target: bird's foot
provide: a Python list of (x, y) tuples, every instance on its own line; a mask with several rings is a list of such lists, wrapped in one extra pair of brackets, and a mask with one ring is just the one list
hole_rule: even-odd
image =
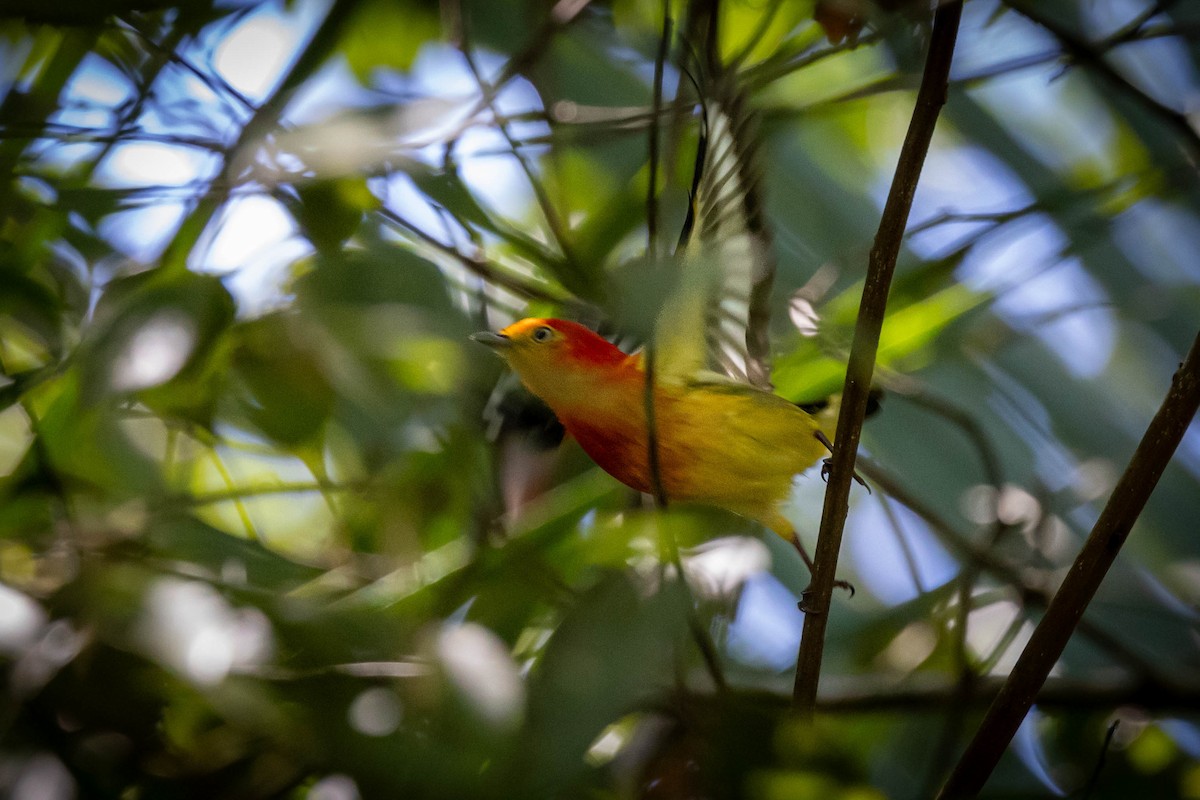
[[(823, 460), (820, 475), (823, 481), (827, 482), (832, 468), (832, 458), (827, 458)], [(869, 494), (871, 493), (870, 488), (862, 477), (855, 470), (852, 477), (857, 483), (866, 488)]]
[(811, 584), (801, 591), (800, 600), (797, 605), (799, 611), (805, 614), (817, 614), (822, 613), (810, 605), (812, 593)]
[[(801, 598), (798, 604), (798, 609), (805, 614), (819, 614), (824, 612), (813, 607), (810, 603), (812, 596), (811, 582), (801, 593)], [(851, 598), (855, 595), (855, 587), (850, 582), (838, 579), (834, 581), (834, 587), (848, 591)]]

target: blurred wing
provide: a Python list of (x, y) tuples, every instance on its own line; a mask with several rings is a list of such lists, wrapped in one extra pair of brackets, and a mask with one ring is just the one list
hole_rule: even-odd
[[(743, 381), (769, 389), (768, 301), (775, 263), (762, 216), (760, 179), (755, 162), (756, 139), (752, 120), (731, 86), (703, 102), (703, 125), (690, 211), (678, 251), (681, 273), (677, 289), (661, 312), (656, 331), (660, 380), (689, 381), (719, 378)], [(729, 87), (732, 76), (721, 82)]]

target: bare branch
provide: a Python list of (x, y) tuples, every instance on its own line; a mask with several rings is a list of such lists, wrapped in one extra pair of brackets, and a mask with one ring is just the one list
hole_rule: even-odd
[(1200, 405), (1200, 334), (1174, 378), (1164, 402), (1156, 414), (1083, 547), (973, 739), (938, 796), (944, 800), (974, 797), (982, 788), (1019, 727), (1120, 550)]
[[(963, 559), (1018, 590), (1024, 603), (1045, 608), (1051, 599), (1048, 591), (1027, 581), (1015, 567), (993, 554), (989, 549), (974, 544), (953, 529), (951, 525), (934, 510), (904, 488), (900, 480), (869, 460), (860, 458), (858, 462), (858, 470), (883, 491), (899, 501), (924, 520), (939, 540)], [(1132, 650), (1119, 638), (1085, 618), (1079, 622), (1079, 629), (1096, 645), (1141, 680), (1148, 683), (1163, 683), (1158, 670)]]
[(1163, 121), (1178, 136), (1181, 145), (1186, 151), (1193, 167), (1200, 161), (1200, 135), (1193, 127), (1186, 114), (1166, 105), (1149, 95), (1133, 83), (1104, 58), (1105, 51), (1110, 47), (1126, 41), (1123, 37), (1093, 45), (1060, 23), (1042, 13), (1041, 6), (1018, 0), (1005, 0), (1005, 4), (1018, 13), (1047, 30), (1058, 39), (1065, 52), (1073, 60), (1090, 68), (1114, 87)]
[(870, 258), (843, 393), (825, 505), (818, 538), (810, 597), (798, 659), (793, 699), (802, 717), (810, 718), (814, 714), (831, 595), (836, 578), (837, 561), (848, 508), (848, 498), (869, 391), (890, 284), (920, 174), (940, 111), (946, 99), (950, 67), (963, 6), (957, 0), (941, 5), (936, 12), (924, 76)]
[(226, 186), (224, 191), (214, 191), (201, 198), (183, 222), (162, 254), (161, 265), (166, 270), (186, 270), (188, 256), (213, 218), (224, 203), (237, 177), (233, 174), (238, 154), (275, 128), (292, 96), (302, 83), (320, 67), (339, 42), (343, 29), (358, 8), (358, 0), (342, 0), (333, 4), (323, 21), (281, 82), (278, 90), (259, 107), (246, 123), (236, 141), (226, 151), (217, 183)]
[[(880, 676), (841, 681), (834, 688), (823, 690), (817, 701), (818, 711), (833, 715), (895, 713), (912, 714), (917, 713), (934, 714), (940, 712), (946, 704), (960, 699), (954, 682), (917, 673), (898, 685), (891, 679)], [(1093, 711), (1130, 706), (1157, 713), (1179, 713), (1200, 711), (1200, 686), (1166, 687), (1158, 684), (1116, 683), (1061, 678), (1048, 681), (1037, 695), (1037, 706), (1048, 709)], [(715, 700), (760, 707), (769, 710), (786, 711), (790, 701), (783, 693), (759, 690), (731, 689), (727, 695)], [(1002, 684), (999, 678), (981, 678), (973, 686), (964, 702), (971, 708), (978, 708), (994, 700)], [(702, 703), (711, 696), (696, 692), (691, 698)]]

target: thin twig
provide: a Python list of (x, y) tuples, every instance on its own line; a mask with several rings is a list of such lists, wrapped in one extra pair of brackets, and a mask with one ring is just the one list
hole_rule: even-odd
[[(939, 540), (963, 559), (978, 566), (1019, 591), (1024, 603), (1044, 608), (1049, 604), (1050, 596), (1045, 589), (1031, 584), (1017, 569), (984, 547), (973, 544), (958, 532), (930, 506), (907, 490), (896, 477), (868, 459), (859, 458), (857, 467), (874, 485), (900, 502), (924, 520)], [(1131, 649), (1119, 638), (1094, 624), (1085, 618), (1079, 622), (1079, 628), (1091, 641), (1145, 683), (1163, 683), (1158, 670)]]
[[(877, 676), (840, 681), (836, 687), (823, 689), (816, 703), (820, 712), (839, 715), (872, 714), (932, 715), (939, 713), (947, 703), (957, 701), (958, 691), (956, 683), (918, 673), (898, 685), (895, 676)], [(1037, 696), (1038, 707), (1089, 712), (1131, 706), (1157, 714), (1188, 714), (1200, 710), (1200, 685), (1173, 687), (1151, 684), (1056, 678), (1046, 683)], [(761, 708), (771, 711), (785, 712), (790, 707), (790, 697), (782, 691), (736, 688), (714, 701)], [(989, 677), (976, 681), (965, 703), (976, 709), (993, 701), (1000, 689), (1003, 680)], [(711, 697), (705, 692), (696, 691), (691, 697), (700, 702)]]
[[(256, 110), (252, 101), (232, 86), (215, 70), (208, 72), (203, 71), (177, 50), (179, 42), (187, 32), (181, 27), (172, 28), (172, 40), (170, 44), (160, 43), (129, 20), (118, 18), (115, 23), (117, 29), (127, 33), (131, 33), (141, 39), (145, 46), (165, 62), (173, 63), (192, 75), (209, 89), (214, 96), (231, 106), (229, 98), (235, 99), (240, 110), (252, 113)], [(156, 67), (147, 75), (151, 77), (156, 76), (161, 67)], [(139, 96), (139, 102), (143, 101), (148, 93)], [(136, 113), (130, 118), (137, 119)], [(152, 84), (148, 81), (147, 88)]]
[(1106, 732), (1097, 761), (1086, 786), (1081, 800), (1089, 800), (1092, 796), (1099, 782), (1099, 778), (1105, 764), (1108, 751), (1110, 747), (1116, 730), (1120, 723), (1118, 718), (1111, 723)]
[(176, 506), (196, 507), (229, 502), (238, 502), (244, 499), (274, 495), (343, 492), (351, 492), (363, 490), (367, 484), (360, 481), (343, 482), (319, 481), (304, 481), (282, 482), (274, 484), (252, 484), (238, 486), (236, 482), (225, 481), (230, 488), (199, 493), (179, 493), (169, 495), (163, 498), (160, 504), (164, 509)]
[(577, 270), (580, 266), (573, 253), (569, 238), (569, 229), (558, 213), (534, 167), (509, 129), (509, 120), (503, 116), (495, 105), (496, 95), (478, 67), (464, 30), (460, 51), (482, 95), (488, 99), (487, 107), (491, 114), (495, 127), (501, 134), (526, 178), (545, 220), (550, 233), (567, 263)]
[(919, 595), (924, 595), (928, 591), (921, 576), (916, 556), (905, 532), (901, 521), (892, 505), (890, 497), (885, 493), (881, 492), (878, 496), (879, 502), (893, 532), (907, 570)]
[(941, 791), (940, 800), (974, 797), (982, 788), (1016, 732), (1110, 567), (1200, 406), (1200, 338), (1198, 334), (1163, 403), (1148, 428), (1085, 543), (967, 749)]
[(308, 43), (284, 77), (275, 93), (260, 105), (243, 127), (235, 142), (225, 151), (218, 177), (212, 184), (226, 187), (221, 191), (213, 191), (199, 199), (164, 250), (160, 260), (161, 268), (170, 271), (186, 270), (189, 256), (204, 232), (228, 198), (229, 193), (239, 180), (235, 170), (243, 153), (277, 126), (289, 101), (302, 84), (322, 65), (341, 40), (341, 34), (359, 6), (360, 0), (340, 0), (333, 4)]
[[(656, 57), (653, 91), (651, 123), (649, 130), (649, 176), (646, 206), (647, 210), (648, 254), (653, 261), (657, 255), (657, 218), (658, 124), (659, 110), (662, 99), (662, 85), (664, 65), (669, 46), (672, 24), (668, 2), (662, 5), (663, 25)], [(643, 399), (647, 430), (648, 451), (647, 455), (651, 486), (656, 503), (659, 508), (665, 508), (668, 500), (662, 484), (659, 445), (657, 433), (655, 399), (656, 351), (655, 343), (652, 339), (645, 348), (645, 375)]]
[[(18, 89), (19, 84), (12, 84), (0, 103), (0, 128), (6, 129), (15, 125), (42, 126), (60, 107), (60, 98), (67, 83), (85, 57), (90, 53), (99, 36), (98, 29), (80, 27), (64, 29), (59, 36), (58, 41), (38, 69), (36, 80), (25, 90)], [(17, 184), (12, 178), (28, 143), (20, 139), (0, 140), (0, 208), (8, 208), (7, 201)]]
[[(470, 112), (466, 115), (466, 119), (472, 119), (485, 110), (493, 103), (502, 89), (512, 80), (533, 66), (549, 46), (557, 32), (568, 25), (590, 4), (590, 0), (560, 0), (554, 7), (539, 29), (531, 36), (529, 43), (505, 63), (494, 81), (487, 88)], [(460, 43), (463, 31), (461, 26), (458, 32)]]
[[(659, 119), (662, 101), (662, 85), (665, 62), (669, 49), (673, 25), (668, 2), (662, 3), (663, 25), (656, 57), (653, 91), (653, 103), (649, 129), (649, 175), (647, 199), (647, 254), (653, 262), (657, 259), (658, 246), (657, 237), (657, 181), (659, 154)], [(665, 548), (668, 561), (674, 565), (684, 594), (689, 631), (704, 661), (706, 668), (718, 691), (723, 692), (728, 688), (717, 650), (708, 630), (700, 619), (695, 596), (688, 581), (673, 529), (670, 525), (660, 525), (661, 547)], [(665, 509), (669, 501), (662, 482), (655, 399), (656, 349), (653, 339), (645, 347), (645, 376), (643, 400), (647, 426), (648, 467), (653, 494), (657, 508)]]
[(571, 305), (570, 297), (557, 295), (550, 290), (515, 274), (499, 269), (491, 263), (476, 255), (465, 254), (459, 248), (441, 241), (427, 231), (391, 209), (382, 206), (374, 212), (389, 223), (418, 238), (423, 244), (444, 255), (451, 257), (469, 272), (526, 300), (535, 300), (563, 305)]
[(647, 249), (651, 261), (656, 261), (658, 254), (658, 199), (659, 139), (660, 117), (662, 106), (664, 67), (671, 36), (671, 20), (668, 0), (662, 2), (663, 20), (663, 27), (656, 56), (653, 82), (652, 111), (649, 117), (648, 164), (648, 185), (646, 206), (647, 212)]
[(243, 525), (247, 538), (256, 542), (262, 541), (258, 531), (244, 503), (244, 495), (237, 493), (237, 483), (218, 452), (214, 449), (210, 454), (213, 463), (219, 475), (230, 491), (230, 499), (233, 503), (239, 518)]
[(936, 13), (925, 69), (914, 112), (871, 253), (843, 393), (832, 463), (815, 556), (815, 565), (799, 653), (793, 699), (802, 718), (811, 718), (814, 713), (831, 595), (836, 578), (837, 561), (848, 508), (848, 495), (854, 475), (854, 463), (860, 437), (890, 284), (917, 183), (940, 111), (946, 99), (950, 67), (962, 11), (962, 3), (957, 0), (941, 5)]
[[(954, 404), (905, 381), (895, 389), (897, 396), (939, 416), (960, 428), (970, 439), (981, 460), (986, 481), (992, 488), (997, 503), (1003, 483), (1003, 477), (999, 458), (980, 424), (968, 413)], [(953, 656), (958, 675), (957, 686), (958, 700), (965, 701), (978, 677), (979, 667), (971, 663), (967, 645), (970, 618), (974, 605), (974, 590), (982, 568), (977, 562), (968, 561), (959, 575), (958, 599)], [(966, 703), (955, 701), (947, 704), (945, 720), (931, 759), (923, 795), (932, 795), (950, 765), (965, 723)], [(1007, 528), (995, 514), (989, 545), (994, 548)], [(1014, 634), (1025, 620), (1019, 614), (1012, 629)], [(1000, 653), (1006, 645), (1002, 642)]]
[[(1139, 88), (1104, 58), (1104, 52), (1108, 49), (1105, 42), (1093, 45), (1060, 23), (1042, 13), (1043, 4), (1029, 4), (1021, 0), (1004, 0), (1005, 5), (1048, 31), (1056, 37), (1066, 53), (1075, 61), (1092, 69), (1095, 74), (1101, 76), (1117, 89), (1163, 121), (1179, 137), (1182, 147), (1188, 152), (1193, 168), (1200, 160), (1200, 137), (1186, 114), (1162, 103)], [(1119, 44), (1124, 40), (1117, 40), (1113, 44)]]
[(753, 30), (742, 47), (729, 61), (726, 66), (732, 72), (739, 72), (742, 65), (765, 35), (774, 21), (781, 5), (781, 0), (770, 0), (767, 8), (760, 13), (758, 22), (754, 31)]
[(742, 70), (740, 74), (745, 80), (745, 84), (749, 90), (761, 89), (794, 72), (801, 70), (827, 58), (882, 41), (882, 36), (876, 32), (859, 38), (857, 42), (853, 44), (847, 41), (837, 45), (823, 46), (819, 49), (808, 48), (798, 53), (785, 54), (781, 57), (775, 56)]
[(654, 341), (649, 341), (645, 347), (644, 354), (645, 373), (643, 399), (647, 431), (648, 468), (652, 492), (657, 508), (667, 508), (668, 498), (662, 483), (659, 445), (656, 421), (655, 383), (657, 351)]

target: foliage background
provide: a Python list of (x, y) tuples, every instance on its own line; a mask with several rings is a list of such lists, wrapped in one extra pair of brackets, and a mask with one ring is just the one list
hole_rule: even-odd
[[(0, 660), (4, 676), (0, 791), (14, 797), (927, 797), (935, 791), (1080, 544), (1163, 394), (1200, 320), (1197, 120), (1200, 11), (1193, 2), (967, 2), (949, 97), (917, 195), (879, 354), (886, 406), (864, 429), (864, 450), (897, 484), (854, 495), (841, 571), (860, 591), (834, 602), (817, 725), (799, 726), (787, 713), (806, 575), (791, 550), (742, 520), (686, 508), (657, 515), (569, 446), (547, 453), (498, 420), (502, 365), (465, 335), (529, 313), (581, 314), (635, 331), (652, 316), (661, 283), (644, 265), (651, 86), (663, 14), (658, 4), (363, 0), (287, 3), (7, 2), (0, 28)], [(867, 254), (912, 104), (929, 22), (919, 3), (890, 12), (871, 5), (857, 43), (829, 44), (810, 3), (721, 1), (721, 51), (759, 120), (758, 161), (777, 266), (771, 331), (777, 391), (801, 401), (839, 387)], [(1200, 797), (1198, 671), (1200, 439), (1194, 424), (986, 796)], [(667, 64), (661, 242), (671, 242), (683, 216), (696, 136), (689, 85)], [(659, 561), (664, 530), (680, 540), (700, 623), (715, 642), (732, 691), (717, 693), (689, 633), (689, 596)], [(814, 472), (798, 479), (791, 515), (811, 546), (824, 488)]]

